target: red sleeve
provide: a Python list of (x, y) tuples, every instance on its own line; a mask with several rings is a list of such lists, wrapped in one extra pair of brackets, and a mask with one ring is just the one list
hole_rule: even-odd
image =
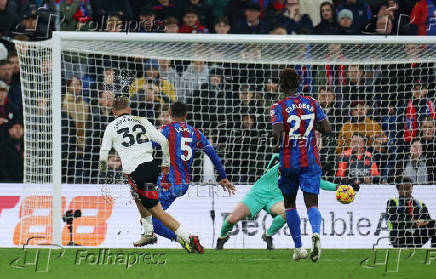
[(426, 24), (427, 20), (427, 5), (425, 0), (423, 0), (419, 2), (415, 4), (415, 5), (411, 12), (410, 19), (410, 23), (414, 24), (418, 26), (421, 25)]

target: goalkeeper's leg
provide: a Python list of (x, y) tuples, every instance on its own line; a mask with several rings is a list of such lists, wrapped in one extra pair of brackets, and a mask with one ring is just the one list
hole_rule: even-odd
[(234, 225), (241, 220), (251, 215), (248, 207), (244, 202), (240, 202), (234, 209), (230, 215), (226, 217), (222, 225), (220, 235), (217, 241), (217, 244), (216, 249), (221, 250), (229, 238), (228, 232), (232, 231)]
[(278, 232), (286, 223), (286, 220), (284, 207), (283, 198), (282, 199), (282, 200), (273, 204), (270, 208), (270, 209), (267, 208), (268, 213), (276, 217), (273, 217), (273, 220), (271, 225), (267, 230), (262, 236), (262, 238), (267, 244), (267, 248), (268, 250), (272, 250), (274, 249), (272, 236)]

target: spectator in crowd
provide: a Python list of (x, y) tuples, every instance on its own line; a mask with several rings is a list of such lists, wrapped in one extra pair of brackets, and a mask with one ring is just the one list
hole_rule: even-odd
[(321, 22), (314, 28), (314, 34), (319, 35), (334, 35), (339, 33), (339, 29), (338, 28), (336, 12), (334, 7), (332, 3), (328, 2), (323, 2), (320, 7)]
[(156, 4), (152, 7), (155, 11), (157, 21), (158, 20), (164, 20), (168, 18), (169, 17), (173, 17), (178, 18), (177, 8), (173, 2), (174, 1), (168, 0), (158, 0)]
[(309, 15), (300, 13), (302, 12), (300, 4), (300, 0), (285, 0), (285, 8), (282, 14), (277, 18), (277, 22), (283, 25), (286, 29), (288, 34), (312, 34), (313, 25), (312, 21)]
[(340, 109), (337, 108), (336, 100), (336, 96), (332, 88), (328, 87), (321, 87), (318, 94), (317, 99), (324, 112), (328, 118), (333, 132), (336, 134), (338, 133), (341, 127), (343, 120)]
[(163, 32), (165, 29), (165, 22), (162, 20), (156, 20), (155, 10), (153, 10), (152, 6), (148, 5), (142, 6), (139, 15), (140, 24), (138, 32)]
[(62, 154), (63, 162), (62, 166), (63, 170), (64, 182), (71, 183), (87, 183), (89, 174), (85, 172), (85, 162), (90, 162), (90, 154), (86, 153), (87, 141), (89, 137), (87, 133), (91, 132), (88, 128), (90, 117), (90, 105), (84, 101), (82, 94), (82, 83), (81, 79), (77, 77), (73, 77), (66, 82), (66, 93), (63, 98), (62, 107), (62, 142), (66, 144), (62, 147)]
[(196, 10), (192, 7), (188, 7), (185, 11), (183, 18), (183, 23), (184, 23), (180, 29), (179, 28), (179, 33), (209, 33), (209, 30), (204, 26), (200, 24), (199, 20), (198, 11)]
[(151, 122), (155, 125), (161, 107), (161, 103), (165, 103), (160, 97), (160, 90), (159, 85), (152, 81), (153, 80), (147, 79), (144, 83), (143, 87), (136, 92), (137, 93), (130, 97), (131, 100), (132, 114), (138, 116), (145, 117)]
[(269, 34), (276, 35), (287, 35), (287, 31), (285, 27), (281, 25), (276, 25), (269, 33)]
[(341, 154), (346, 146), (349, 146), (353, 133), (360, 133), (364, 135), (368, 140), (368, 144), (371, 145), (375, 135), (380, 134), (383, 136), (383, 141), (384, 145), (387, 142), (387, 138), (381, 128), (380, 124), (374, 121), (368, 117), (368, 113), (369, 107), (364, 101), (353, 101), (350, 107), (351, 113), (351, 119), (345, 123), (339, 133), (337, 143), (337, 154)]
[(265, 113), (263, 108), (260, 104), (258, 100), (258, 96), (256, 96), (257, 89), (255, 85), (251, 83), (247, 83), (249, 84), (244, 84), (240, 86), (238, 94), (233, 103), (232, 108), (233, 108), (232, 123), (241, 122), (241, 108), (250, 108), (250, 112), (252, 112), (257, 124), (256, 128), (260, 129), (264, 128), (265, 119), (263, 119), (264, 113)]
[(424, 203), (418, 200), (413, 198), (412, 194), (413, 188), (413, 182), (408, 177), (399, 177), (396, 181), (396, 186), (399, 196), (391, 199), (387, 201), (386, 215), (389, 231), (389, 237), (391, 244), (395, 248), (419, 248), (421, 247), (430, 240), (431, 242), (431, 247), (436, 247), (436, 239), (435, 220), (432, 220), (429, 214), (428, 209)]
[(105, 63), (102, 68), (102, 72), (98, 77), (97, 82), (98, 80), (98, 86), (102, 86), (112, 90), (113, 89), (117, 89), (121, 86), (121, 82), (119, 79), (120, 73), (108, 63)]
[(62, 19), (61, 26), (61, 31), (78, 31), (81, 23), (85, 23), (92, 20), (91, 14), (92, 10), (91, 9), (90, 2), (86, 0), (71, 0), (67, 1), (62, 1), (60, 5), (59, 11)]
[(278, 87), (278, 77), (270, 77), (266, 78), (264, 83), (262, 92), (263, 92), (261, 100), (265, 111), (268, 112), (273, 104), (279, 100), (279, 95), (280, 95)]
[(411, 12), (410, 17), (410, 23), (417, 27), (417, 35), (425, 36), (426, 35), (436, 35), (435, 15), (436, 13), (436, 0), (421, 0), (416, 4)]
[(233, 97), (231, 91), (226, 86), (224, 82), (223, 69), (219, 67), (214, 67), (210, 69), (207, 82), (202, 84), (200, 88), (194, 92), (194, 94), (187, 99), (187, 104), (193, 107), (188, 110), (192, 112), (193, 120), (195, 122), (194, 126), (203, 129), (207, 129), (212, 128), (216, 129), (220, 125), (226, 125), (227, 118), (232, 108), (231, 104)]
[[(169, 82), (174, 88), (176, 96), (176, 99), (179, 99), (181, 94), (180, 89), (180, 77), (179, 75), (173, 66), (170, 60), (162, 59), (158, 59), (159, 65), (159, 76), (162, 81), (163, 84), (165, 80)], [(174, 100), (174, 98), (171, 99)]]
[(12, 74), (12, 82), (14, 82), (14, 80), (19, 80), (20, 77), (19, 76), (20, 72), (19, 61), (17, 53), (15, 51), (10, 51), (7, 58), (11, 66)]
[(169, 113), (169, 107), (163, 106), (160, 111), (158, 117), (158, 126), (162, 127), (163, 126), (170, 124), (172, 121), (172, 119)]
[(225, 17), (218, 17), (215, 22), (215, 26), (214, 27), (215, 33), (220, 34), (227, 34), (230, 32), (231, 28), (230, 22), (229, 22), (228, 18), (224, 16)]
[(198, 14), (198, 18), (201, 25), (205, 26), (208, 30), (212, 30), (214, 26), (214, 17), (212, 13), (213, 9), (213, 7), (208, 5), (205, 0), (189, 0), (189, 5), (196, 10)]
[[(338, 91), (337, 93), (343, 106), (347, 107), (351, 102), (355, 101), (364, 100), (372, 106), (374, 102), (377, 97), (374, 91), (381, 88), (371, 85), (365, 77), (365, 71), (363, 66), (359, 65), (348, 65), (346, 72), (346, 80), (344, 84), (337, 89)], [(346, 113), (348, 111), (344, 110), (342, 111)]]
[(126, 31), (122, 28), (124, 28), (124, 24), (120, 17), (115, 15), (109, 16), (106, 22), (106, 26), (105, 31), (108, 32), (121, 32)]
[(17, 5), (16, 1), (12, 0), (0, 0), (0, 31), (1, 33), (10, 31), (20, 22), (19, 9), (18, 5)]
[(336, 176), (341, 184), (351, 184), (355, 185), (376, 183), (379, 181), (380, 175), (377, 163), (373, 159), (373, 155), (365, 149), (366, 144), (366, 139), (363, 134), (356, 132), (352, 134), (350, 142), (350, 148), (344, 151), (338, 161)]
[(430, 117), (425, 117), (421, 124), (420, 129), (420, 139), (423, 149), (423, 155), (427, 158), (428, 174), (428, 180), (430, 184), (436, 184), (436, 126), (435, 121)]
[(168, 79), (161, 79), (159, 69), (159, 64), (158, 60), (154, 59), (150, 59), (145, 62), (144, 68), (144, 73), (143, 77), (136, 79), (130, 86), (129, 92), (131, 96), (135, 95), (137, 91), (144, 87), (144, 85), (150, 81), (157, 85), (157, 86), (160, 91), (155, 96), (157, 100), (166, 103), (172, 102), (176, 101), (176, 94), (174, 86)]
[(356, 35), (360, 33), (360, 32), (353, 29), (353, 12), (348, 9), (342, 9), (338, 14), (337, 18), (339, 27), (338, 32), (339, 35)]
[[(343, 64), (336, 64), (345, 62), (345, 57), (342, 52), (342, 48), (341, 44), (329, 44), (327, 50), (325, 60), (327, 64), (325, 65), (319, 65), (315, 67), (314, 75), (314, 79), (317, 85), (321, 87), (327, 86), (333, 88), (339, 87), (345, 85), (346, 81), (346, 71), (347, 67)], [(341, 99), (338, 96), (338, 103)]]
[[(232, 26), (238, 21), (244, 18), (245, 16), (245, 12), (246, 8), (250, 5), (251, 1), (249, 0), (230, 0), (227, 6), (226, 5), (225, 15), (230, 21), (230, 23)], [(260, 5), (259, 7), (258, 5), (259, 9), (260, 11)]]
[(92, 6), (92, 11), (93, 19), (98, 22), (102, 22), (102, 17), (113, 16), (117, 16), (118, 18), (126, 21), (135, 19), (135, 17), (131, 7), (129, 1), (105, 0), (90, 0), (91, 8)]
[(365, 34), (402, 35), (412, 35), (416, 34), (416, 29), (414, 25), (409, 23), (408, 14), (402, 14), (398, 12), (399, 8), (398, 3), (393, 0), (386, 0), (378, 4), (375, 10), (375, 15), (371, 19), (369, 23), (365, 26), (362, 32)]
[(419, 79), (415, 79), (412, 90), (412, 99), (407, 101), (405, 114), (404, 125), (404, 142), (408, 143), (417, 137), (419, 129), (420, 124), (427, 115), (433, 119), (436, 119), (436, 113), (435, 106), (432, 100), (427, 96), (428, 92), (428, 84), (423, 80)]
[(268, 22), (264, 21), (260, 17), (261, 12), (259, 4), (251, 2), (248, 2), (245, 7), (244, 17), (241, 17), (238, 21), (232, 22), (232, 26), (231, 33), (234, 34), (268, 34), (271, 28)]
[(233, 108), (239, 109), (241, 107), (252, 107), (252, 108), (256, 107), (256, 88), (254, 84), (242, 84), (239, 89), (238, 99), (236, 99), (233, 105)]
[[(234, 63), (230, 65), (230, 75), (234, 84), (242, 84), (246, 83), (261, 84), (264, 82), (266, 76), (266, 72), (270, 66), (256, 63), (254, 63), (262, 57), (262, 53), (260, 48), (254, 45), (247, 45), (242, 49), (240, 53), (241, 59), (247, 61), (247, 60), (251, 62), (247, 63)], [(236, 87), (235, 90), (239, 90)]]
[(0, 82), (0, 142), (7, 139), (9, 134), (8, 123), (22, 120), (21, 117), (19, 109), (16, 105), (9, 101), (8, 96), (8, 91), (7, 87), (4, 83)]
[(22, 183), (23, 181), (24, 153), (23, 134), (23, 126), (21, 122), (17, 121), (11, 121), (8, 126), (9, 126), (9, 138), (0, 144), (0, 182), (7, 183)]
[[(202, 84), (209, 82), (209, 67), (204, 61), (200, 60), (195, 60), (191, 62), (191, 63), (181, 75), (181, 89), (183, 93), (182, 95), (184, 98), (188, 98), (192, 96), (194, 90), (199, 89)], [(183, 99), (179, 101), (183, 101)]]
[(260, 136), (260, 131), (256, 128), (258, 125), (255, 115), (255, 111), (251, 107), (243, 106), (240, 110), (241, 118), (233, 124), (236, 124), (231, 131), (227, 144), (228, 146), (227, 150), (230, 154), (231, 159), (230, 162), (229, 171), (232, 175), (232, 181), (236, 181), (243, 184), (253, 183), (259, 175), (261, 175), (263, 166), (259, 157), (262, 156), (263, 147), (259, 146)]
[[(8, 58), (11, 74), (12, 75), (11, 82), (9, 89), (9, 99), (15, 104), (19, 107), (20, 111), (22, 111), (22, 96), (21, 91), (20, 74), (20, 70), (17, 53), (13, 51), (9, 53)], [(1, 70), (1, 65), (0, 67), (0, 72)]]
[(408, 158), (404, 167), (403, 176), (410, 178), (413, 183), (420, 184), (428, 184), (428, 177), (427, 158), (423, 154), (422, 145), (419, 140), (416, 139), (411, 142), (410, 154)]
[[(304, 1), (300, 1), (300, 3), (302, 14), (308, 14), (308, 15), (311, 19), (314, 26), (318, 25), (321, 22), (322, 18), (319, 7), (324, 3), (326, 2), (330, 3), (333, 1), (329, 0), (316, 0), (306, 1), (302, 0)], [(278, 0), (281, 1), (283, 0)]]
[(165, 21), (165, 28), (164, 32), (169, 33), (178, 33), (180, 28), (179, 26), (179, 22), (178, 22), (177, 18), (173, 17), (168, 17)]
[(9, 52), (4, 43), (0, 42), (0, 60), (4, 60), (8, 58), (8, 52)]
[(422, 60), (420, 53), (427, 50), (425, 46), (417, 44), (404, 44), (404, 52), (409, 62), (388, 65), (388, 81), (390, 89), (389, 91), (392, 99), (397, 100), (397, 106), (402, 107), (408, 106), (407, 105), (408, 100), (412, 98), (412, 90), (418, 80), (429, 85), (431, 89), (435, 87), (434, 76), (435, 76), (434, 67), (434, 63), (428, 63), (426, 62), (418, 63), (414, 61)]
[(0, 81), (3, 81), (7, 86), (11, 86), (12, 83), (13, 73), (12, 65), (10, 64), (9, 60), (5, 59), (0, 61)]
[(352, 22), (352, 34), (359, 34), (363, 27), (368, 23), (371, 18), (371, 12), (368, 4), (366, 1), (358, 0), (345, 0), (344, 4), (338, 6), (338, 11), (339, 11), (338, 15), (341, 15), (342, 10), (349, 10), (352, 14), (351, 20)]
[(89, 139), (89, 143), (86, 148), (88, 154), (91, 153), (91, 165), (89, 166), (85, 165), (85, 167), (89, 167), (91, 170), (91, 183), (96, 183), (95, 177), (98, 177), (98, 171), (99, 153), (104, 132), (107, 125), (109, 123), (114, 119), (112, 112), (113, 101), (114, 97), (114, 93), (104, 86), (100, 86), (98, 99), (96, 104), (91, 107), (91, 135)]
[(372, 144), (367, 150), (373, 155), (373, 162), (375, 162), (378, 167), (380, 174), (380, 183), (386, 184), (388, 183), (388, 179), (391, 175), (390, 171), (394, 166), (394, 162), (390, 160), (391, 158), (388, 153), (388, 148), (385, 142), (384, 143), (384, 138), (382, 134), (376, 134)]
[(315, 130), (315, 134), (316, 144), (319, 151), (320, 160), (322, 168), (322, 173), (324, 178), (329, 179), (335, 176), (336, 150), (335, 152), (336, 147), (335, 138), (333, 137), (322, 137), (319, 131)]

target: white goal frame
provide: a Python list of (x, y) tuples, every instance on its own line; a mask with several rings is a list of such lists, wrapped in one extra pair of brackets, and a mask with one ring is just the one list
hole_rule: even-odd
[[(61, 213), (62, 174), (61, 165), (61, 152), (62, 148), (61, 135), (61, 109), (62, 105), (61, 94), (61, 62), (62, 42), (70, 40), (79, 41), (86, 41), (88, 40), (99, 41), (145, 42), (144, 41), (168, 43), (175, 42), (198, 43), (227, 43), (236, 44), (259, 43), (285, 44), (306, 43), (304, 44), (317, 43), (360, 44), (436, 44), (436, 38), (431, 36), (310, 36), (306, 35), (302, 36), (262, 35), (230, 35), (208, 34), (180, 34), (158, 33), (131, 33), (81, 32), (67, 32), (55, 31), (51, 39), (52, 49), (52, 84), (53, 92), (52, 97), (53, 139), (53, 167), (52, 171), (53, 191), (53, 244), (61, 245), (61, 222), (62, 218)], [(361, 64), (366, 64), (363, 60)]]

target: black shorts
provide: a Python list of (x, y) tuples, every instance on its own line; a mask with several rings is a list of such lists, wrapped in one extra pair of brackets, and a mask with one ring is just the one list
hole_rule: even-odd
[(146, 208), (151, 208), (155, 207), (158, 203), (158, 192), (157, 181), (160, 174), (159, 168), (152, 162), (144, 162), (137, 167), (133, 172), (129, 174), (125, 174), (133, 191), (137, 196), (140, 200), (142, 205)]

